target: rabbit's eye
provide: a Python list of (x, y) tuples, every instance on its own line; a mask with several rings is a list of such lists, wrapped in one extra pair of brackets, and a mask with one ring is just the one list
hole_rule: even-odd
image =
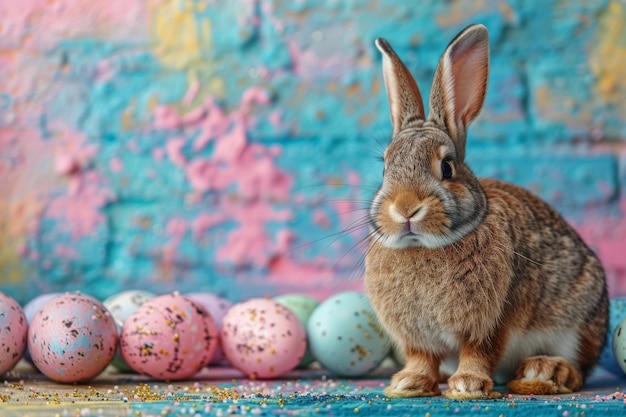
[(451, 162), (448, 160), (443, 160), (441, 164), (441, 170), (443, 179), (451, 179), (453, 175), (453, 168)]

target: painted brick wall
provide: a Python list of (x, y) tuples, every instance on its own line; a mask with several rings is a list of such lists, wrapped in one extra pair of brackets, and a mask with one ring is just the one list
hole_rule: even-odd
[(617, 0), (461, 0), (409, 2), (397, 0), (373, 1), (28, 0), (0, 2), (0, 288), (24, 302), (40, 292), (79, 289), (102, 298), (125, 288), (147, 288), (157, 292), (207, 289), (234, 299), (302, 290), (321, 297), (340, 290), (360, 287), (364, 207), (381, 178), (379, 155), (389, 137), (390, 127), (378, 53), (372, 42), (377, 37), (387, 38), (415, 75), (425, 97), (441, 51), (458, 31), (471, 22), (485, 23), (491, 33), (492, 65), (487, 103), (481, 117), (470, 129), (468, 160), (478, 175), (499, 177), (526, 186), (556, 206), (599, 253), (608, 271), (611, 295), (626, 294), (626, 4)]

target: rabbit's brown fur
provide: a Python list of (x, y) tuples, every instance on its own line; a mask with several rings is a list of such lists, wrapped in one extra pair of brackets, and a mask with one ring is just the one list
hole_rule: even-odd
[(395, 375), (385, 393), (396, 397), (437, 395), (440, 369), (449, 363), (453, 366), (445, 395), (452, 398), (487, 398), (494, 395), (492, 378), (508, 383), (511, 391), (524, 394), (547, 394), (571, 392), (580, 389), (588, 372), (595, 364), (604, 344), (607, 325), (608, 301), (604, 272), (598, 259), (560, 215), (537, 197), (514, 185), (490, 179), (478, 180), (464, 163), (466, 126), (478, 115), (485, 96), (488, 65), (487, 31), (483, 26), (475, 25), (464, 30), (448, 47), (436, 72), (430, 104), (431, 113), (426, 120), (418, 89), (409, 73), (388, 44), (382, 40), (376, 42), (384, 57), (384, 70), (394, 129), (393, 139), (385, 154), (385, 171), (382, 184), (373, 201), (371, 210), (372, 240), (366, 259), (366, 289), (381, 322), (405, 356), (406, 367)]

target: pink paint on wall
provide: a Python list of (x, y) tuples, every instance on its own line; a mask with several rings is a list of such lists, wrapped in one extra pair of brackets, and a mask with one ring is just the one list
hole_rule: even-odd
[(339, 74), (350, 74), (351, 68), (358, 67), (358, 63), (355, 62), (352, 54), (346, 54), (344, 50), (333, 55), (327, 52), (319, 53), (312, 47), (302, 49), (298, 43), (292, 39), (286, 39), (290, 55), (293, 68), (293, 73), (305, 80), (312, 80), (319, 79), (322, 73), (328, 77), (335, 78)]
[(241, 99), (240, 108), (241, 113), (246, 114), (246, 115), (250, 113), (255, 105), (266, 105), (270, 103), (270, 97), (267, 90), (257, 87), (251, 87), (245, 91)]
[[(296, 240), (295, 236), (291, 230), (283, 229), (276, 232), (277, 242), (277, 253), (270, 261), (267, 279), (270, 282), (279, 285), (284, 284), (288, 285), (292, 283), (296, 280), (307, 283), (307, 287), (311, 294), (318, 294), (322, 299), (325, 298), (335, 291), (356, 290), (362, 290), (362, 280), (358, 279), (344, 281), (341, 285), (334, 288), (328, 286), (338, 274), (334, 268), (338, 265), (333, 265), (329, 260), (323, 257), (308, 261), (294, 261), (290, 255)], [(316, 292), (316, 286), (325, 287), (324, 291)]]
[[(588, 218), (585, 223), (576, 227), (584, 241), (588, 244), (595, 250), (603, 265), (607, 273), (607, 277), (609, 292), (610, 296), (626, 295), (626, 281), (620, 278), (626, 274), (626, 220), (623, 215), (619, 217)], [(620, 204), (622, 213), (626, 213), (626, 200)]]
[(167, 141), (166, 146), (166, 150), (169, 158), (173, 164), (179, 167), (185, 167), (187, 161), (186, 157), (182, 154), (182, 149), (186, 143), (186, 139), (181, 137), (177, 137), (171, 139)]
[(212, 190), (217, 191), (225, 190), (230, 182), (220, 171), (220, 169), (212, 160), (201, 158), (195, 158), (186, 166), (186, 174), (191, 185), (198, 191), (203, 192)]
[(127, 41), (147, 38), (148, 32), (146, 2), (119, 0), (100, 1), (84, 0), (30, 0), (26, 1), (0, 1), (0, 17), (3, 27), (2, 34), (5, 47), (33, 48), (38, 47), (46, 49), (62, 39), (73, 38), (95, 37)]
[(279, 110), (275, 110), (269, 114), (268, 119), (272, 126), (278, 131), (282, 130), (284, 127), (282, 120), (283, 116), (282, 112)]
[(292, 215), (289, 210), (277, 210), (266, 201), (258, 200), (249, 202), (229, 201), (224, 201), (224, 212), (228, 214), (229, 218), (237, 223), (237, 227), (230, 233), (226, 241), (217, 251), (217, 259), (224, 262), (230, 262), (238, 266), (252, 265), (261, 268), (267, 268), (274, 257), (284, 251), (284, 243), (268, 232), (268, 223), (273, 222), (285, 222), (291, 219)]
[(160, 148), (155, 148), (152, 152), (152, 156), (155, 160), (156, 161), (161, 161), (164, 159), (165, 153), (166, 153), (164, 149)]
[(167, 106), (157, 106), (154, 111), (153, 116), (153, 123), (155, 128), (158, 129), (172, 130), (180, 127), (182, 123), (181, 118), (179, 114), (173, 107)]
[(55, 166), (57, 173), (66, 176), (68, 180), (67, 192), (63, 195), (51, 197), (46, 214), (60, 222), (60, 229), (65, 230), (70, 233), (74, 239), (93, 234), (99, 226), (106, 220), (100, 209), (108, 202), (114, 200), (115, 196), (107, 188), (104, 180), (99, 173), (90, 168), (91, 161), (98, 151), (98, 147), (88, 142), (84, 134), (77, 132), (62, 124), (53, 122), (49, 123), (57, 137), (55, 144), (56, 153)]
[(180, 240), (187, 233), (188, 229), (188, 225), (186, 220), (182, 218), (173, 218), (168, 221), (166, 228), (166, 233), (170, 235), (170, 237)]
[(230, 131), (218, 138), (216, 142), (213, 157), (216, 162), (233, 163), (238, 162), (247, 144), (246, 131), (243, 121), (240, 120), (232, 124)]
[(70, 175), (75, 173), (80, 170), (80, 163), (75, 156), (70, 154), (65, 153), (61, 153), (56, 156), (55, 163), (55, 169), (57, 173), (65, 175)]
[(58, 244), (55, 248), (54, 250), (56, 255), (61, 258), (68, 259), (77, 259), (79, 256), (75, 249), (71, 247), (64, 245)]
[[(215, 143), (211, 156), (182, 155), (182, 150), (193, 135), (171, 138), (166, 142), (167, 155), (173, 163), (184, 171), (192, 187), (199, 192), (231, 190), (238, 198), (221, 197), (217, 212), (211, 212), (211, 208), (195, 219), (191, 226), (194, 238), (199, 241), (213, 226), (231, 220), (236, 226), (229, 232), (217, 251), (217, 260), (239, 266), (253, 266), (267, 269), (274, 258), (282, 255), (286, 242), (272, 235), (268, 229), (270, 222), (287, 222), (292, 217), (289, 210), (277, 210), (274, 206), (275, 201), (287, 201), (293, 180), (288, 174), (277, 167), (275, 159), (280, 155), (280, 149), (248, 141), (247, 134), (249, 126), (255, 122), (252, 116), (254, 106), (268, 104), (270, 99), (266, 90), (252, 87), (243, 94), (239, 108), (228, 115), (208, 97), (201, 105), (187, 112), (187, 117), (181, 117), (174, 107), (161, 106), (156, 109), (154, 116), (154, 128), (170, 130), (182, 128), (198, 130), (199, 134), (194, 140), (193, 150), (201, 150), (210, 142)], [(163, 253), (170, 263), (175, 255), (178, 242), (175, 233), (177, 229), (170, 222), (166, 231), (171, 238)], [(187, 93), (190, 98), (197, 86), (190, 86)]]
[(179, 247), (185, 235), (189, 229), (188, 221), (184, 218), (170, 218), (164, 230), (169, 237), (169, 241), (162, 248), (162, 263), (165, 268), (171, 268), (177, 257)]
[(115, 197), (113, 193), (108, 191), (103, 179), (98, 173), (91, 171), (92, 172), (79, 173), (75, 174), (79, 185), (73, 192), (50, 198), (47, 208), (46, 215), (59, 221), (59, 229), (64, 230), (71, 234), (72, 238), (77, 239), (86, 236), (93, 235), (99, 226), (104, 226), (105, 218), (101, 210), (109, 201), (113, 201)]
[(315, 210), (313, 214), (313, 220), (314, 222), (322, 227), (327, 228), (330, 226), (330, 219), (326, 212), (322, 210)]
[(96, 71), (94, 75), (94, 81), (98, 83), (104, 83), (108, 81), (113, 78), (116, 74), (115, 68), (109, 59), (100, 61), (96, 67)]
[(202, 107), (206, 116), (204, 120), (201, 123), (201, 130), (193, 145), (193, 149), (197, 151), (203, 149), (209, 142), (213, 138), (219, 137), (227, 131), (230, 125), (230, 119), (219, 106), (218, 107), (211, 98), (207, 99)]
[(201, 86), (201, 84), (196, 80), (192, 80), (189, 84), (186, 92), (182, 100), (182, 104), (188, 106), (195, 100), (200, 90)]
[(212, 214), (206, 213), (202, 213), (197, 217), (193, 220), (191, 228), (194, 239), (198, 241), (202, 240), (205, 235), (211, 231), (211, 229), (218, 225), (222, 224), (230, 218), (224, 213)]
[(123, 163), (119, 157), (114, 157), (109, 161), (109, 166), (112, 172), (114, 173), (118, 173), (122, 171), (124, 167)]
[(181, 117), (181, 124), (188, 126), (194, 126), (201, 122), (205, 118), (206, 114), (206, 108), (199, 107), (190, 111)]
[(76, 173), (85, 167), (89, 165), (98, 151), (98, 146), (89, 143), (85, 135), (79, 132), (74, 131), (63, 123), (50, 122), (50, 128), (55, 134), (55, 152), (56, 156), (55, 161), (55, 169), (57, 173), (70, 176)]
[(105, 181), (90, 165), (98, 148), (87, 143), (86, 137), (62, 124), (51, 120), (49, 126), (55, 137), (54, 141), (41, 139), (38, 132), (23, 130), (7, 135), (3, 141), (11, 141), (15, 138), (20, 138), (13, 143), (9, 156), (13, 161), (9, 170), (1, 173), (0, 192), (7, 197), (4, 202), (16, 208), (14, 222), (22, 231), (21, 235), (37, 233), (40, 217), (57, 219), (60, 228), (76, 239), (94, 233), (99, 225), (103, 225), (104, 217), (100, 209), (115, 197), (108, 189)]

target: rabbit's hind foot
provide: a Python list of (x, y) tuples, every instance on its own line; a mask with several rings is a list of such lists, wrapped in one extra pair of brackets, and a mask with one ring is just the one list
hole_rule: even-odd
[(508, 383), (508, 388), (512, 393), (527, 395), (533, 394), (538, 395), (546, 395), (571, 393), (580, 389), (583, 384), (583, 377), (580, 371), (573, 365), (562, 357), (536, 356), (525, 359), (521, 362), (516, 372), (516, 378)]

